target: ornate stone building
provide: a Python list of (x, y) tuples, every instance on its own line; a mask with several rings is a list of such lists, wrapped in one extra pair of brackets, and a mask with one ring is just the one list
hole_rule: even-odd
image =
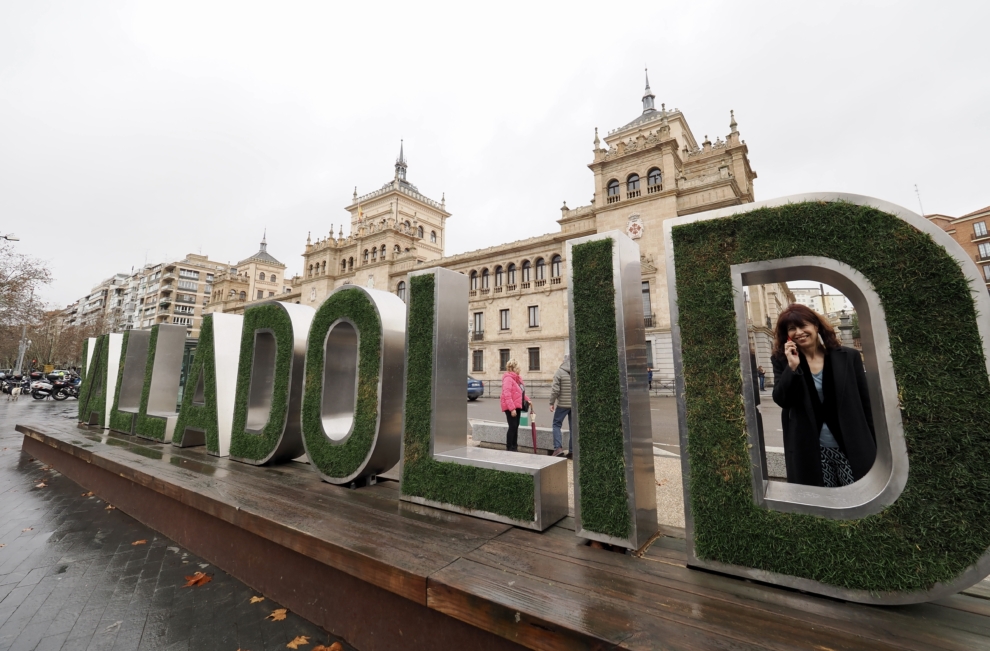
[(409, 271), (440, 265), (470, 276), (469, 315), (465, 315), (472, 345), (467, 372), (486, 381), (496, 380), (509, 357), (518, 360), (528, 381), (549, 381), (567, 349), (565, 242), (569, 239), (615, 229), (629, 234), (641, 246), (643, 278), (642, 292), (650, 359), (660, 383), (673, 379), (673, 370), (662, 223), (668, 218), (754, 201), (753, 181), (757, 176), (750, 166), (747, 145), (742, 141), (731, 110), (728, 135), (713, 142), (706, 135), (700, 145), (681, 110), (658, 109), (647, 78), (641, 113), (626, 124), (609, 132), (602, 143), (596, 128), (590, 168), (594, 176), (594, 195), (590, 205), (561, 209), (558, 232), (451, 256), (443, 256), (446, 218), (450, 217), (443, 198), (438, 202), (423, 195), (407, 178), (408, 166), (401, 146), (393, 179), (377, 191), (358, 197), (356, 189), (350, 206), (350, 234), (344, 235), (342, 226), (336, 235), (307, 239), (299, 299), (287, 295), (282, 299), (317, 306), (331, 290), (349, 282), (391, 291), (405, 298)]
[(259, 251), (219, 273), (213, 281), (212, 293), (205, 307), (205, 313), (220, 312), (241, 313), (246, 305), (253, 301), (273, 299), (284, 300), (291, 298), (296, 303), (299, 294), (293, 291), (296, 278), (290, 279), (285, 277), (286, 266), (267, 252), (266, 232), (261, 242)]

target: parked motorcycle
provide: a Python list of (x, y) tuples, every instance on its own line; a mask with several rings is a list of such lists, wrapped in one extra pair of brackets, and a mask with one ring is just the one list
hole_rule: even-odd
[[(43, 400), (50, 397), (57, 401), (65, 400), (70, 397), (69, 388), (69, 382), (62, 380), (42, 380), (32, 384), (31, 394), (34, 399)], [(78, 399), (78, 391), (76, 396)]]

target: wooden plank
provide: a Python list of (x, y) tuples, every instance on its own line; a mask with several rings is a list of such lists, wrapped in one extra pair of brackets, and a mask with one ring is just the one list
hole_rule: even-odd
[(551, 529), (541, 535), (520, 530), (513, 530), (497, 538), (495, 542), (511, 545), (526, 552), (541, 551), (554, 559), (546, 562), (552, 565), (560, 558), (617, 573), (625, 578), (660, 584), (669, 589), (687, 591), (702, 596), (733, 601), (780, 616), (794, 617), (806, 620), (809, 626), (826, 626), (856, 631), (863, 636), (888, 642), (895, 641), (904, 648), (921, 650), (935, 648), (966, 650), (987, 644), (987, 618), (943, 612), (944, 608), (930, 604), (896, 607), (874, 607), (848, 603), (739, 579), (686, 568), (679, 565), (593, 549), (561, 531)]
[[(656, 620), (642, 620), (623, 603), (598, 594), (537, 580), (525, 575), (517, 575), (466, 559), (462, 559), (429, 578), (428, 606), (463, 621), (467, 621), (530, 648), (554, 651), (567, 651), (575, 649), (610, 649), (614, 648), (663, 649), (670, 651), (705, 650), (740, 651), (765, 647), (703, 632), (676, 622), (664, 622), (659, 627)], [(626, 643), (635, 637), (636, 641), (632, 647)]]
[(553, 585), (572, 589), (579, 594), (593, 594), (598, 599), (608, 599), (622, 606), (635, 631), (662, 630), (671, 623), (696, 629), (712, 636), (731, 638), (748, 645), (781, 651), (817, 645), (846, 649), (891, 649), (904, 648), (876, 638), (870, 639), (841, 628), (809, 623), (796, 615), (753, 608), (731, 600), (674, 589), (661, 583), (642, 581), (605, 569), (595, 568), (558, 555), (534, 554), (519, 555), (517, 547), (493, 541), (465, 558), (511, 575), (527, 575)]

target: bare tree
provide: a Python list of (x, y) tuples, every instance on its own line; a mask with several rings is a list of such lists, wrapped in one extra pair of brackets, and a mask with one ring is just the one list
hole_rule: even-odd
[(0, 327), (11, 326), (19, 326), (37, 321), (43, 310), (43, 303), (36, 295), (38, 290), (52, 281), (51, 275), (44, 262), (17, 252), (13, 244), (5, 240), (0, 240)]

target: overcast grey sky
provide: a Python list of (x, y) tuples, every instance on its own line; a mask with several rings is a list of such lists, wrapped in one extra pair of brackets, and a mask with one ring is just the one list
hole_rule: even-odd
[(56, 280), (44, 298), (64, 306), (112, 273), (198, 251), (231, 263), (254, 252), (266, 226), (270, 252), (298, 273), (307, 230), (320, 237), (345, 220), (354, 185), (364, 194), (391, 179), (400, 138), (405, 138), (410, 178), (428, 197), (448, 199), (448, 255), (552, 231), (563, 199), (572, 207), (588, 203), (593, 193), (590, 159), (595, 126), (604, 133), (639, 115), (645, 64), (658, 102), (682, 109), (696, 136), (725, 137), (733, 108), (754, 165), (757, 200), (810, 191), (839, 191), (872, 195), (918, 211), (914, 183), (919, 185), (925, 211), (959, 215), (990, 204), (986, 147), (990, 139), (990, 90), (985, 32), (990, 5), (978, 2), (658, 2), (633, 4), (596, 2), (396, 3), (193, 1), (132, 2), (0, 0), (0, 233), (17, 233), (22, 251), (50, 260)]

